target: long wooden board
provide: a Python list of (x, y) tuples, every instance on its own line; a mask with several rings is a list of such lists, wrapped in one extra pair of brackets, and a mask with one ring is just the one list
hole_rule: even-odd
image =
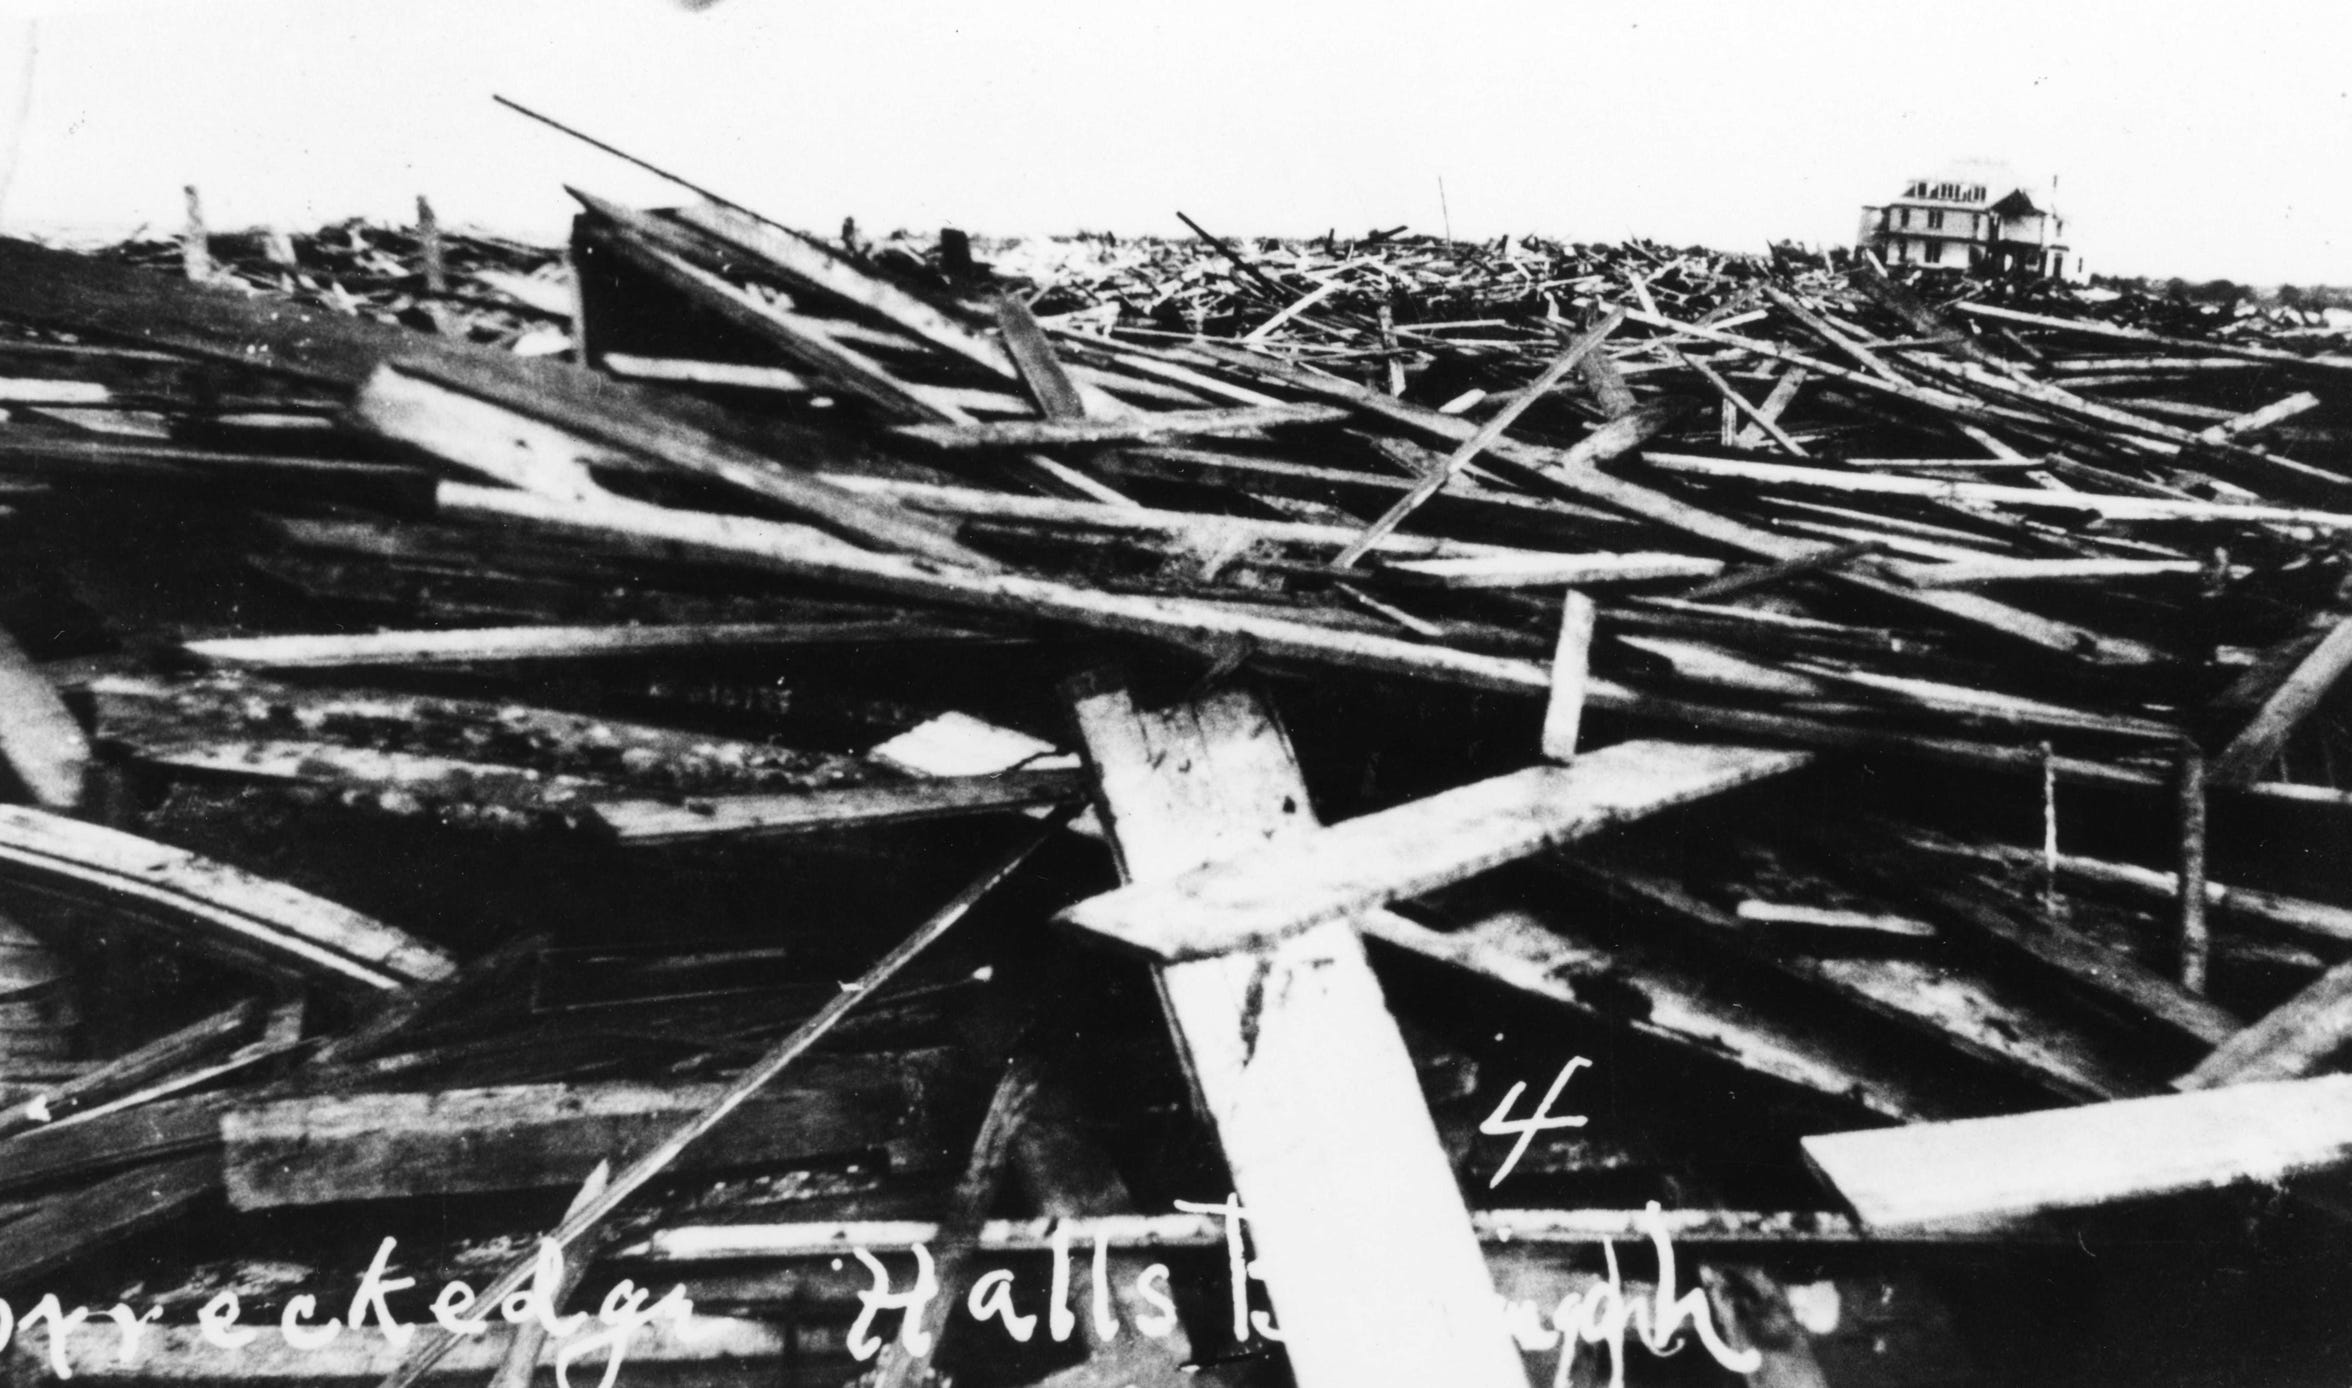
[(1570, 766), (1539, 765), (1306, 834), (1289, 835), (1232, 859), (1215, 861), (1163, 881), (1141, 881), (1072, 906), (1059, 919), (1171, 961), (1269, 943), (1312, 926), (1425, 892), (1602, 829), (1794, 770), (1810, 760), (1805, 752), (1639, 740), (1584, 755)]
[[(720, 1087), (598, 1083), (522, 1085), (425, 1093), (309, 1095), (233, 1108), (220, 1119), (228, 1195), (237, 1209), (576, 1185), (599, 1160), (632, 1158), (713, 1101)], [(689, 1156), (680, 1170), (713, 1170), (788, 1164), (826, 1155), (903, 1146), (909, 1152), (931, 1147), (923, 1131), (937, 1108), (924, 1094), (930, 1063), (817, 1065), (800, 1086), (766, 1092)], [(839, 1072), (839, 1083), (823, 1083), (827, 1068)]]
[[(1157, 977), (1196, 1091), (1218, 1132), (1300, 1388), (1356, 1388), (1373, 1382), (1522, 1388), (1526, 1375), (1506, 1330), (1462, 1197), (1354, 927), (1337, 920), (1256, 951), (1163, 967)], [(1095, 679), (1075, 690), (1076, 715), (1124, 873), (1137, 881), (1165, 879), (1240, 852), (1313, 833), (1314, 816), (1287, 738), (1267, 706), (1250, 693), (1230, 691), (1165, 709), (1144, 710), (1115, 682)]]
[(1807, 1159), (1870, 1227), (2021, 1216), (2284, 1178), (2352, 1163), (2352, 1075), (2259, 1084), (2040, 1112), (1809, 1137), (1801, 1143)]

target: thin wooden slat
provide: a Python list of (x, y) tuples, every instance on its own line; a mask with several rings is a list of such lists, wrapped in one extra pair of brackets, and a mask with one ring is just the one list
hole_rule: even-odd
[(1076, 772), (1047, 770), (876, 784), (788, 793), (693, 797), (681, 803), (671, 799), (637, 799), (599, 802), (591, 810), (606, 832), (623, 845), (650, 846), (816, 832), (1008, 811), (1078, 799), (1084, 790)]
[(209, 1153), (174, 1158), (129, 1170), (68, 1195), (49, 1200), (31, 1214), (0, 1225), (0, 1285), (18, 1287), (60, 1269), (79, 1258), (186, 1213), (215, 1196), (221, 1180), (218, 1155)]
[(1057, 918), (1165, 960), (1196, 958), (1267, 944), (1316, 925), (1434, 889), (1588, 834), (1797, 769), (1810, 759), (1804, 752), (1645, 741), (1619, 744), (1578, 758), (1572, 766), (1538, 766), (1362, 817), (1160, 881), (1140, 882), (1074, 905)]
[(1519, 554), (1391, 561), (1377, 571), (1384, 575), (1402, 575), (1452, 588), (1546, 588), (1611, 583), (1646, 582), (1662, 578), (1707, 576), (1722, 572), (1722, 561), (1678, 555), (1649, 553), (1558, 555), (1524, 552)]
[(650, 625), (548, 626), (387, 631), (350, 634), (292, 634), (200, 640), (184, 643), (183, 650), (206, 660), (256, 669), (302, 669), (637, 658), (675, 652), (769, 649), (952, 636), (954, 629), (908, 617), (874, 620), (794, 622), (682, 623)]
[(2295, 525), (2338, 531), (2352, 529), (2352, 514), (2277, 506), (2053, 491), (1988, 483), (1835, 471), (1819, 468), (1718, 459), (1651, 451), (1644, 460), (1657, 469), (1683, 475), (1747, 482), (1798, 490), (1913, 497), (1948, 501), (1990, 503), (2014, 507), (2089, 512), (2116, 520), (2199, 521)]
[(1801, 1143), (1807, 1160), (1870, 1228), (1954, 1220), (2020, 1217), (2287, 1178), (2352, 1162), (2352, 1077), (2336, 1076), (2097, 1104), (2067, 1109), (1808, 1137)]
[(2302, 356), (2284, 351), (2217, 340), (2175, 338), (2145, 330), (2109, 324), (2093, 319), (2064, 318), (2034, 314), (1990, 304), (1963, 302), (1953, 306), (1959, 311), (1973, 316), (2025, 326), (2156, 346), (2197, 354), (2220, 355), (2314, 370), (2352, 370), (2352, 359)]
[(1064, 419), (1012, 420), (958, 424), (901, 424), (891, 430), (892, 435), (943, 450), (1010, 449), (1100, 444), (1160, 442), (1192, 437), (1254, 433), (1269, 428), (1332, 423), (1349, 417), (1350, 412), (1340, 407), (1306, 404), (1158, 411), (1114, 419)]

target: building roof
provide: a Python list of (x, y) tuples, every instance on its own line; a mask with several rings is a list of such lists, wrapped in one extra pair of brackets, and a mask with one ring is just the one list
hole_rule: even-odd
[[(2024, 180), (2007, 162), (1984, 158), (1966, 158), (1951, 162), (1930, 175), (1909, 180), (1901, 197), (1891, 200), (1890, 205), (1903, 203), (1936, 205), (2000, 211), (2004, 216), (2054, 212), (2054, 198), (2047, 185)], [(2013, 199), (2023, 198), (2023, 206), (2011, 205)]]

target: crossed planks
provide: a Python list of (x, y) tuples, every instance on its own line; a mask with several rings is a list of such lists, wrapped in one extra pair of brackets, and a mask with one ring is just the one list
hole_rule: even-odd
[[(1512, 777), (1329, 829), (1318, 827), (1287, 739), (1268, 707), (1251, 693), (1229, 690), (1164, 709), (1143, 709), (1116, 679), (1094, 675), (1074, 688), (1077, 719), (1122, 868), (1132, 884), (1065, 913), (1157, 954), (1158, 983), (1199, 1101), (1217, 1127), (1299, 1381), (1306, 1388), (1374, 1381), (1518, 1385), (1525, 1377), (1501, 1321), (1466, 1210), (1355, 927), (1378, 926), (1386, 901), (1484, 870), (1587, 829), (1707, 793), (1802, 764), (1803, 754), (1704, 748), (1675, 751), (1653, 743), (1611, 761), (1606, 751), (1536, 778)], [(1175, 936), (1155, 941), (1148, 914), (1170, 890), (1192, 911)], [(1259, 908), (1224, 915), (1221, 880)], [(1621, 778), (1658, 774), (1645, 804)]]
[(1070, 907), (1062, 919), (1172, 961), (1265, 945), (1319, 924), (1425, 892), (1602, 829), (1794, 769), (1810, 759), (1805, 752), (1637, 740), (1585, 755), (1569, 766), (1538, 765), (1324, 829), (1303, 844), (1275, 840), (1233, 859), (1214, 861), (1165, 880), (1139, 882)]

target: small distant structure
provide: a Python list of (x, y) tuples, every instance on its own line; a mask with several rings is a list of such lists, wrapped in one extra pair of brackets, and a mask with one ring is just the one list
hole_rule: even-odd
[(1857, 243), (1875, 252), (1890, 267), (1905, 265), (1991, 276), (2017, 275), (2078, 281), (2084, 277), (2083, 261), (2067, 243), (2064, 218), (2055, 207), (2054, 188), (2028, 185), (2003, 163), (1971, 159), (1954, 164), (1938, 174), (1909, 181), (1901, 196), (1884, 204), (1864, 206)]

